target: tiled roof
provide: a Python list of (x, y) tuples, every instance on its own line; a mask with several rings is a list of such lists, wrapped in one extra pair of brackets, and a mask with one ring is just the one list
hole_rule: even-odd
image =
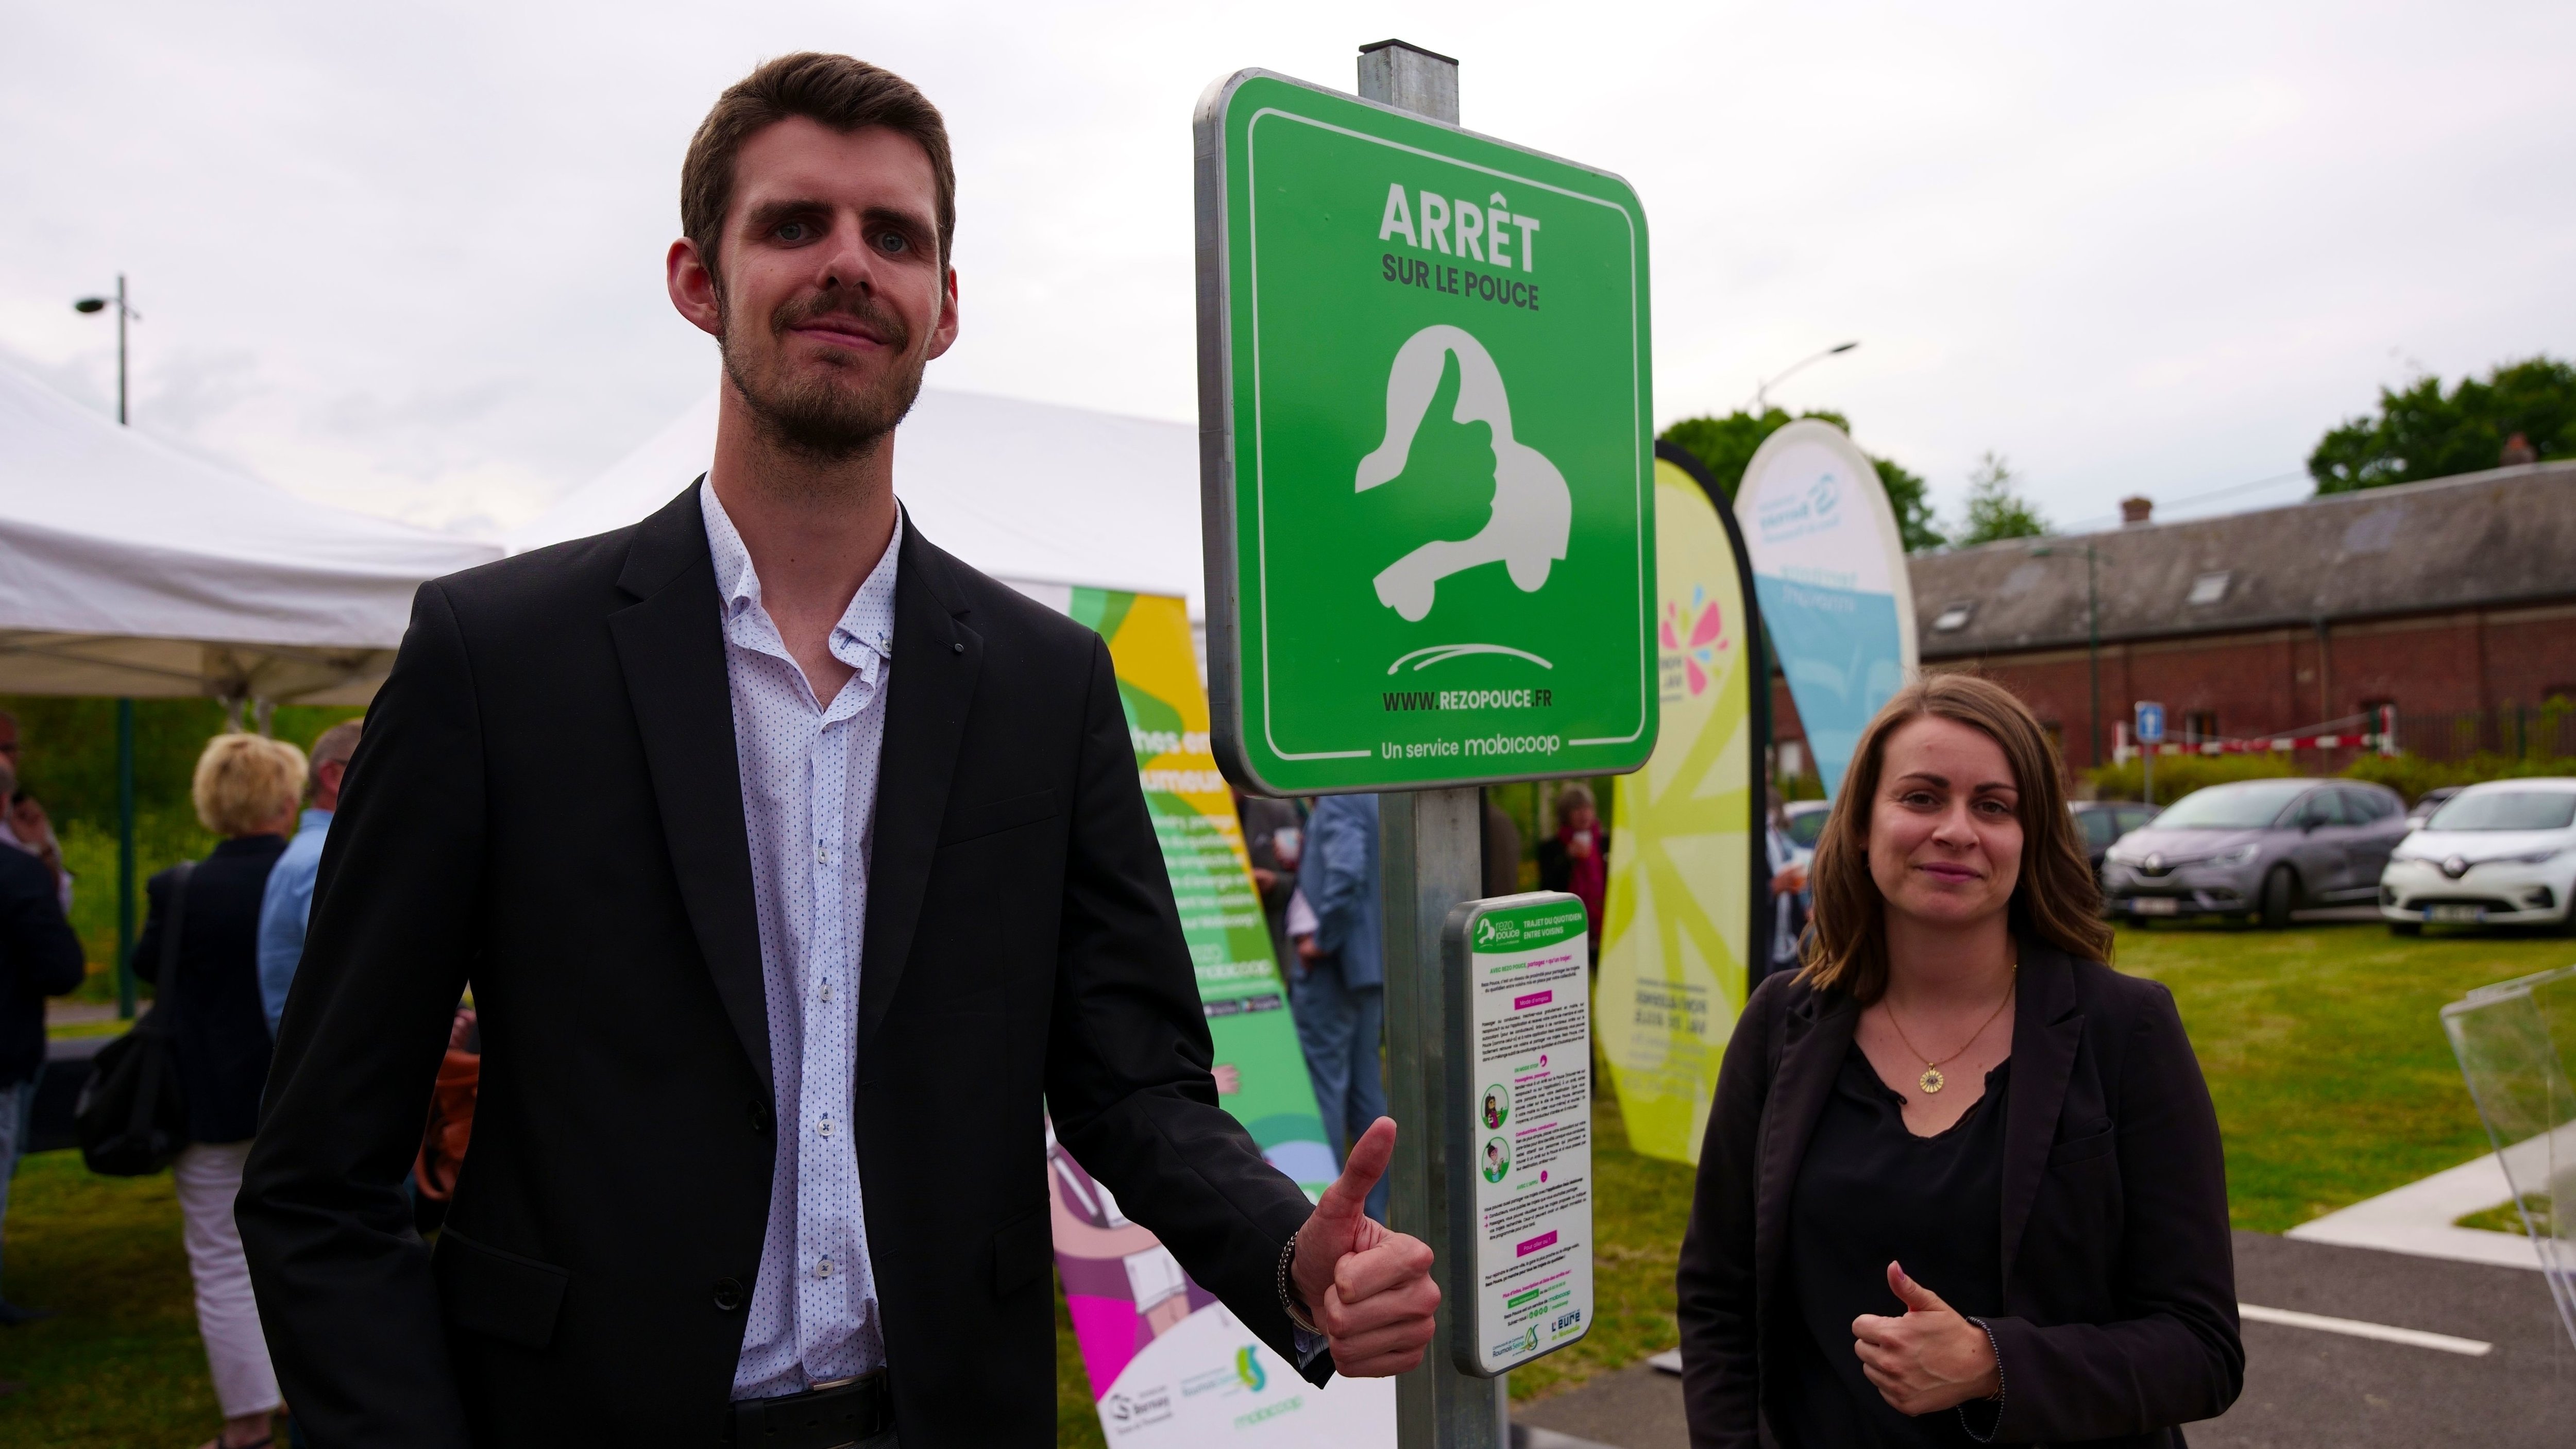
[(2084, 644), (2087, 634), (2085, 546), (2095, 548), (2103, 640), (2133, 640), (2394, 615), (2576, 596), (2576, 462), (2552, 462), (2316, 498), (2289, 506), (2219, 517), (2123, 527), (2092, 534), (2006, 541), (1908, 559), (1925, 660)]

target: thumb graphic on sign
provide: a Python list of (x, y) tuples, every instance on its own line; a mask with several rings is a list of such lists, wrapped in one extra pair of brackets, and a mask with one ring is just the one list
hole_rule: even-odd
[(1351, 1147), (1341, 1176), (1325, 1191), (1306, 1223), (1298, 1230), (1291, 1273), (1295, 1294), (1328, 1339), (1337, 1370), (1349, 1376), (1372, 1377), (1402, 1373), (1418, 1365), (1433, 1334), (1440, 1290), (1431, 1277), (1432, 1252), (1420, 1239), (1390, 1229), (1365, 1215), (1365, 1199), (1391, 1163), (1397, 1134), (1394, 1120), (1381, 1116)]
[(1461, 328), (1444, 324), (1423, 328), (1402, 344), (1391, 367), (1387, 389), (1387, 426), (1384, 441), (1357, 465), (1355, 491), (1366, 492), (1403, 472), (1417, 432), (1441, 383), (1448, 354), (1459, 359), (1460, 380), (1453, 422), (1483, 422), (1490, 428), (1495, 466), (1490, 518), (1483, 529), (1465, 541), (1437, 540), (1415, 549), (1378, 574), (1374, 582), (1379, 600), (1409, 621), (1421, 621), (1433, 607), (1437, 581), (1460, 570), (1502, 561), (1515, 585), (1527, 594), (1545, 586), (1553, 562), (1565, 558), (1571, 518), (1571, 493), (1561, 472), (1544, 455), (1513, 438), (1509, 404), (1498, 368), (1482, 344)]

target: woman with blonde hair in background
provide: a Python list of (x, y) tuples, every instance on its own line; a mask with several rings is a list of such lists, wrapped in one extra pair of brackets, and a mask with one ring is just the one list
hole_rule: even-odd
[[(210, 1449), (257, 1449), (272, 1442), (271, 1422), (283, 1399), (269, 1358), (233, 1212), (255, 1127), (272, 1048), (257, 977), (257, 927), (267, 879), (295, 824), (307, 761), (293, 745), (255, 735), (225, 733), (208, 742), (195, 769), (192, 792), (198, 818), (222, 840), (203, 860), (161, 872), (148, 881), (149, 916), (133, 953), (134, 969), (176, 1006), (176, 1048), (190, 1142), (173, 1165), (202, 1338), (225, 1424)], [(173, 964), (176, 981), (159, 979), (165, 958)]]
[(2212, 1103), (2168, 991), (2108, 968), (2113, 939), (2064, 800), (2060, 763), (2041, 726), (2017, 697), (1983, 678), (1945, 673), (1902, 688), (1864, 731), (1812, 863), (1813, 919), (1800, 970), (1768, 978), (1746, 1003), (1723, 1060), (1677, 1278), (1687, 1414), (1694, 1449), (1776, 1443), (1784, 1449), (2015, 1443), (2181, 1446), (2180, 1424), (2221, 1414), (2241, 1389), (2242, 1369), (2222, 1154)]

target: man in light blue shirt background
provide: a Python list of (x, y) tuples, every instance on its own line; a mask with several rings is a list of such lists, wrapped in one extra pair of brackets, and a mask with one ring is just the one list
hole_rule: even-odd
[(331, 727), (317, 739), (309, 757), (310, 804), (301, 814), (298, 832), (275, 863), (266, 884), (257, 932), (257, 964), (261, 996), (270, 1032), (275, 1035), (302, 952), (320, 859), (347, 767), (361, 734), (361, 722), (351, 720)]

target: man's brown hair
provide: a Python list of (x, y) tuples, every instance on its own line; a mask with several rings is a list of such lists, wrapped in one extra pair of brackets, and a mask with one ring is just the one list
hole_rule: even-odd
[(1965, 673), (1928, 674), (1892, 697), (1864, 731), (1817, 846), (1812, 868), (1813, 928), (1804, 948), (1802, 977), (1819, 991), (1840, 990), (1866, 1006), (1881, 997), (1887, 984), (1886, 902), (1871, 873), (1868, 855), (1870, 819), (1882, 775), (1886, 742), (1898, 729), (1918, 718), (1940, 717), (1974, 728), (1995, 741), (2005, 756), (2017, 787), (2023, 846), (2019, 875), (2008, 906), (2010, 927), (2017, 936), (2057, 947), (2077, 959), (2109, 961), (2114, 935), (2100, 917), (2100, 890), (2066, 803), (2058, 755), (2044, 728), (2020, 698), (1991, 680)]
[(953, 235), (955, 178), (948, 137), (939, 111), (914, 85), (889, 71), (845, 55), (805, 52), (770, 59), (724, 92), (698, 128), (686, 152), (681, 181), (682, 229), (711, 273), (717, 273), (719, 245), (735, 187), (735, 163), (749, 137), (777, 122), (803, 116), (844, 135), (878, 125), (912, 138), (927, 154), (934, 173), (940, 265), (946, 267)]

